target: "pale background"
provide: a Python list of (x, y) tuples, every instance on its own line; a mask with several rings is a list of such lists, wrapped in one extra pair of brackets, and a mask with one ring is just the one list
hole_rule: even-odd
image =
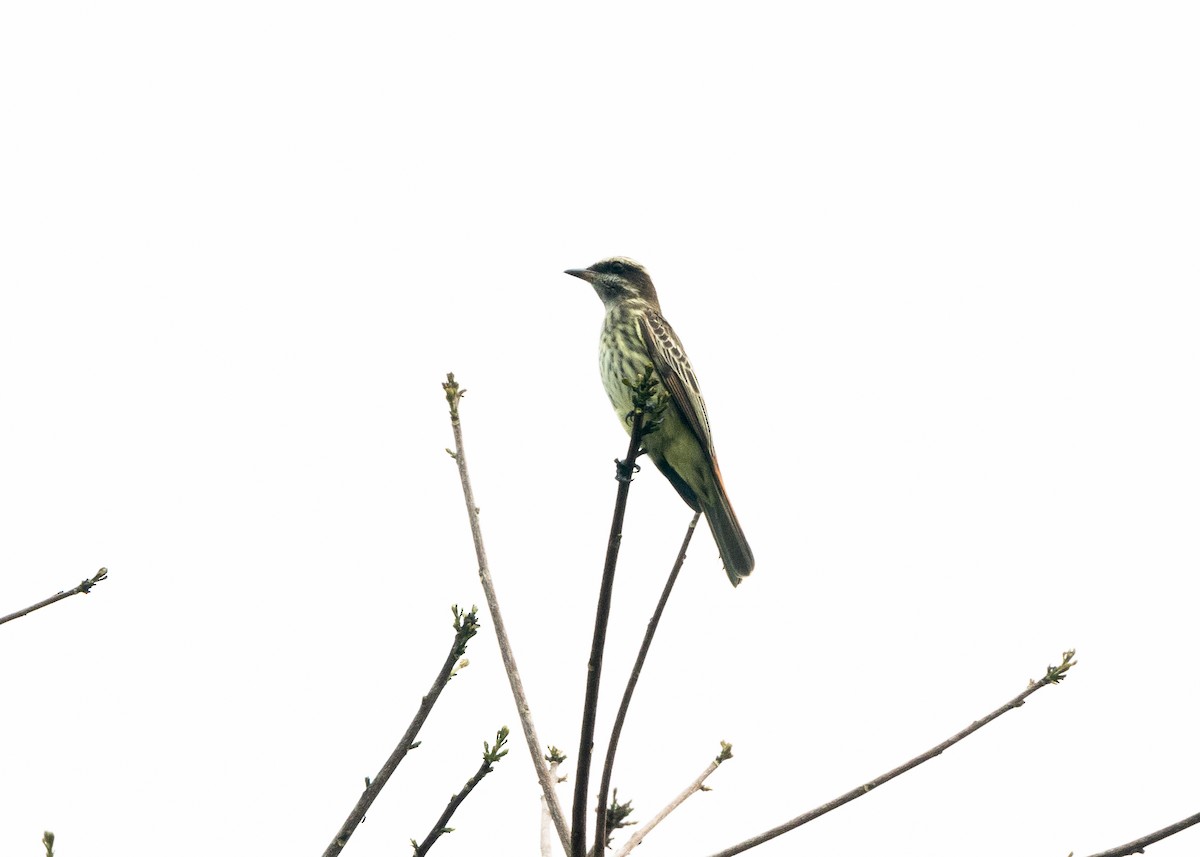
[[(759, 560), (753, 578), (731, 591), (702, 525), (634, 704), (614, 782), (643, 821), (694, 777), (727, 739), (736, 757), (638, 853), (703, 856), (801, 813), (919, 753), (1006, 701), (1074, 645), (1078, 670), (937, 760), (754, 854), (1083, 855), (1124, 842), (1200, 810), (1196, 595), (1200, 559), (1199, 16), (1193, 3), (834, 3), (744, 6), (389, 3), (7, 3), (0, 15), (0, 431), (0, 613), (24, 607), (108, 566), (112, 578), (96, 590), (0, 628), (4, 688), (0, 758), (0, 855), (39, 855), (42, 830), (57, 832), (60, 856), (319, 854), (406, 726), (450, 645), (450, 604), (481, 603), (440, 382), (453, 370), (468, 389), (462, 416), (490, 557), (542, 737), (574, 757), (594, 599), (624, 436), (602, 393), (594, 360), (601, 308), (588, 286), (560, 272), (620, 253), (645, 263), (702, 379), (731, 496)], [(345, 853), (405, 855), (477, 765), (483, 740), (516, 719), (488, 621), (422, 736)], [(601, 734), (690, 512), (651, 469), (635, 482), (614, 611)], [(517, 740), (433, 854), (535, 854), (539, 795), (523, 745)], [(1155, 857), (1196, 854), (1200, 830), (1153, 847)]]

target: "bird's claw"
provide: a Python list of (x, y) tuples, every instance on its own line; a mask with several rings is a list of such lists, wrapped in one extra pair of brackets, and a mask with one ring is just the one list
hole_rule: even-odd
[(631, 466), (627, 466), (623, 460), (617, 459), (613, 459), (616, 466), (616, 480), (623, 482), (631, 482), (634, 474), (640, 471), (640, 466), (635, 463)]

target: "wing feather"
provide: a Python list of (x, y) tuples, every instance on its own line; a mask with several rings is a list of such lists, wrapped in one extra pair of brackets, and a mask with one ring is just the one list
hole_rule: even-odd
[(695, 376), (679, 338), (665, 319), (656, 311), (648, 310), (641, 317), (642, 335), (647, 345), (653, 367), (666, 388), (671, 395), (685, 422), (699, 441), (710, 461), (716, 461), (710, 426), (704, 402)]

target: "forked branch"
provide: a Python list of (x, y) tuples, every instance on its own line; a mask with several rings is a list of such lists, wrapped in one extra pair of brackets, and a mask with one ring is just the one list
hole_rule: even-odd
[(604, 807), (604, 796), (608, 794), (619, 739), (637, 683), (655, 633), (686, 556), (686, 552), (701, 513), (697, 512), (693, 516), (684, 537), (671, 571), (668, 576), (658, 603), (645, 632), (642, 644), (634, 664), (613, 724), (599, 787), (600, 803), (597, 814), (596, 828), (592, 854), (603, 854), (608, 840), (608, 832), (606, 828), (607, 814)]

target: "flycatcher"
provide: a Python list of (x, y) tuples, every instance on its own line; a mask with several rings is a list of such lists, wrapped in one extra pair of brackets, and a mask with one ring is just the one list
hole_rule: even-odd
[(564, 271), (590, 283), (604, 304), (606, 313), (600, 339), (599, 360), (603, 384), (613, 407), (628, 432), (632, 429), (626, 418), (633, 410), (632, 391), (622, 380), (632, 380), (650, 365), (670, 397), (660, 428), (642, 439), (645, 451), (693, 511), (703, 511), (717, 545), (731, 583), (735, 586), (754, 569), (754, 558), (728, 498), (715, 454), (707, 412), (697, 381), (678, 336), (662, 316), (655, 288), (643, 266), (628, 258), (614, 257), (585, 268)]

